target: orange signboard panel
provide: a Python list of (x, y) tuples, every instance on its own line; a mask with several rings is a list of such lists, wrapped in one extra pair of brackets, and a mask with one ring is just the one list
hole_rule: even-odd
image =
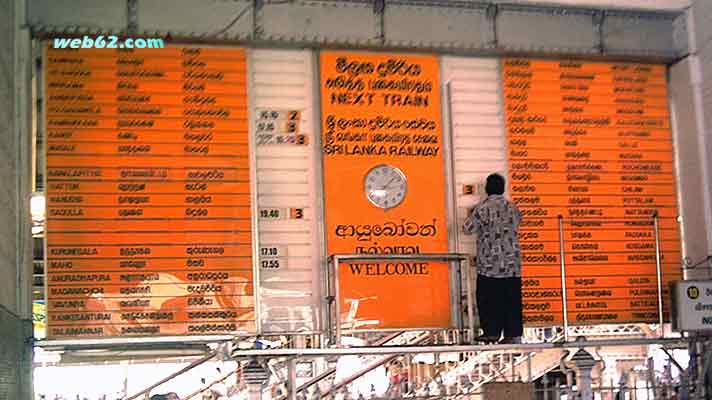
[(246, 54), (244, 49), (208, 49), (185, 47), (145, 50), (46, 49), (45, 83), (47, 148), (47, 272), (48, 338), (247, 333), (255, 331), (251, 196), (247, 108)]
[[(444, 168), (442, 142), (439, 64), (436, 56), (341, 52), (323, 52), (320, 61), (327, 244), (329, 253), (400, 254), (447, 252), (448, 246), (446, 221)], [(344, 327), (366, 329), (432, 327), (451, 327), (449, 280), (448, 265), (443, 263), (415, 261), (409, 262), (346, 262), (339, 267), (340, 300), (342, 313), (339, 317)]]
[(564, 218), (564, 245), (569, 321), (574, 324), (656, 322), (658, 317), (655, 241), (652, 220), (654, 212), (659, 216), (661, 261), (664, 289), (669, 282), (680, 278), (680, 243), (677, 202), (665, 70), (663, 65), (515, 59), (504, 59), (503, 80), (508, 145), (510, 192), (525, 216), (520, 232), (523, 254), (524, 317), (529, 326), (560, 324), (563, 320), (559, 231), (559, 215)]

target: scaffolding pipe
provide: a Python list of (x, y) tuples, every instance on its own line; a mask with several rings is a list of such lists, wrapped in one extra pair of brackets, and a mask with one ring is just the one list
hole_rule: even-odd
[(588, 347), (655, 345), (681, 346), (688, 344), (689, 338), (632, 338), (628, 339), (582, 340), (567, 342), (556, 342), (524, 344), (471, 345), (446, 345), (359, 347), (319, 349), (289, 349), (237, 350), (232, 353), (233, 358), (260, 357), (290, 357), (294, 356), (307, 357), (342, 356), (351, 355), (380, 355), (403, 354), (438, 353), (497, 352), (508, 353), (522, 353), (529, 351), (552, 349), (576, 349)]
[(562, 305), (563, 309), (564, 341), (568, 341), (568, 317), (567, 294), (565, 263), (564, 223), (562, 214), (558, 218), (559, 226), (560, 262), (561, 285), (562, 289)]
[(662, 280), (661, 255), (661, 251), (659, 229), (659, 217), (656, 210), (653, 215), (653, 223), (655, 243), (655, 249), (656, 271), (658, 294), (657, 292), (658, 308), (658, 316), (660, 336), (664, 336), (664, 318), (663, 313)]
[(147, 388), (140, 391), (132, 396), (129, 397), (125, 400), (134, 400), (144, 395), (149, 394), (152, 390), (194, 368), (212, 359), (216, 356), (216, 352), (212, 350), (208, 355), (193, 362), (187, 366), (152, 385)]
[(288, 368), (287, 389), (288, 393), (287, 394), (289, 400), (297, 400), (297, 394), (298, 390), (297, 385), (296, 362), (296, 358), (290, 358), (288, 361)]
[(207, 386), (197, 390), (192, 393), (182, 400), (190, 400), (204, 391), (210, 389), (217, 384), (221, 383), (227, 380), (231, 376), (236, 374), (243, 368), (240, 364), (235, 370), (216, 380), (211, 383)]
[[(296, 389), (297, 393), (306, 390), (310, 387), (336, 372), (336, 368), (332, 368), (328, 370), (311, 379), (311, 380), (301, 385)], [(381, 346), (386, 345), (386, 343), (399, 337), (404, 332), (398, 332), (387, 336), (384, 338), (373, 343), (374, 346)], [(288, 397), (283, 396), (278, 398), (278, 400), (284, 400)]]

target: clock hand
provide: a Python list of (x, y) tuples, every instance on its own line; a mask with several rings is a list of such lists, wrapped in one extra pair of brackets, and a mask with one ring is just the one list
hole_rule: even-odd
[(393, 177), (381, 188), (384, 189), (388, 188), (391, 183), (397, 178), (395, 177)]

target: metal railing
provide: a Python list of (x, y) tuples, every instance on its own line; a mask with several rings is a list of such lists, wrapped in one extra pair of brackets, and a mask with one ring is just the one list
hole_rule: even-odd
[(147, 398), (151, 391), (160, 386), (205, 363), (213, 359), (217, 355), (217, 351), (210, 351), (206, 356), (194, 361), (187, 366), (176, 372), (164, 378), (144, 389), (127, 398), (126, 400), (135, 400), (141, 398)]
[[(339, 279), (339, 270), (342, 261), (438, 261), (451, 263), (457, 263), (457, 273), (462, 275), (462, 261), (467, 260), (468, 256), (464, 254), (454, 253), (421, 253), (419, 254), (389, 254), (385, 255), (365, 254), (334, 254), (329, 257), (326, 276), (327, 284), (326, 283), (327, 293), (326, 299), (327, 315), (326, 321), (327, 337), (331, 338), (330, 343), (341, 348), (342, 327), (341, 318), (341, 291)], [(469, 272), (469, 268), (464, 268), (464, 276), (467, 287), (466, 292), (468, 319), (468, 327), (471, 340), (475, 335), (473, 290)], [(458, 329), (462, 334), (465, 328), (461, 322), (461, 279), (456, 281), (457, 300)], [(450, 268), (449, 277), (455, 272)], [(421, 330), (427, 330), (424, 326)]]
[[(566, 277), (566, 259), (564, 227), (565, 223), (572, 224), (576, 224), (592, 222), (603, 223), (626, 223), (634, 221), (641, 221), (640, 219), (636, 220), (616, 220), (612, 219), (604, 220), (565, 220), (562, 215), (558, 215), (559, 246), (560, 268), (560, 275), (562, 291), (562, 307), (564, 335), (564, 342), (568, 341), (569, 337), (568, 300)], [(657, 298), (657, 308), (659, 331), (660, 336), (664, 336), (663, 326), (664, 322), (663, 303), (663, 283), (661, 259), (661, 250), (659, 226), (659, 217), (657, 211), (652, 214), (652, 219), (651, 224), (653, 228), (655, 258), (656, 270)]]
[[(295, 394), (302, 392), (306, 392), (311, 387), (318, 384), (325, 379), (329, 378), (336, 373), (336, 367), (329, 369), (308, 381), (299, 386), (294, 389)], [(388, 335), (384, 338), (373, 343), (373, 345), (378, 346), (388, 345), (389, 342), (393, 341), (399, 337), (404, 333), (399, 332)], [(285, 400), (289, 397), (286, 395), (281, 396), (277, 396), (277, 400)], [(421, 344), (419, 340), (416, 344)]]

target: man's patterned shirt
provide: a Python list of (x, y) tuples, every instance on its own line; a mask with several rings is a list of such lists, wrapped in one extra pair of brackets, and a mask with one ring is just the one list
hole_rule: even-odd
[(491, 195), (476, 205), (471, 215), (465, 221), (463, 227), (465, 234), (477, 234), (477, 270), (478, 274), (494, 278), (502, 278), (521, 277), (521, 252), (518, 237), (518, 228), (523, 215), (514, 203), (507, 200), (501, 195)]

